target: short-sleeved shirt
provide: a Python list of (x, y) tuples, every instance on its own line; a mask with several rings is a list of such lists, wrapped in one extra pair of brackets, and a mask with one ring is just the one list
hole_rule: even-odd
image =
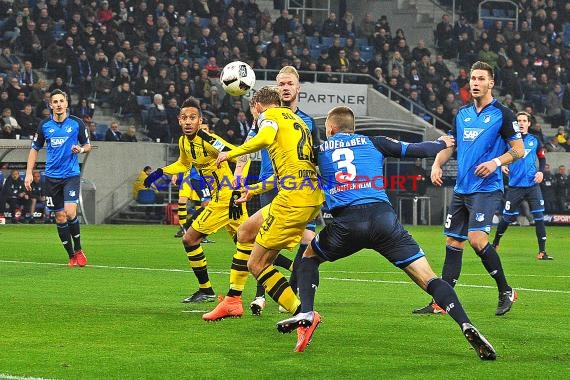
[(542, 145), (538, 139), (533, 134), (525, 134), (523, 136), (524, 150), (525, 148), (524, 156), (520, 159), (509, 165), (509, 187), (530, 187), (536, 185), (534, 179), (538, 169), (537, 166), (537, 158), (543, 159), (545, 157)]
[(72, 152), (72, 146), (77, 144), (84, 145), (90, 143), (88, 130), (82, 120), (74, 116), (69, 116), (65, 118), (63, 122), (56, 122), (51, 115), (50, 117), (41, 121), (39, 125), (35, 136), (32, 143), (32, 148), (38, 151), (45, 145), (47, 152), (45, 174), (46, 177), (62, 179), (80, 175), (79, 161), (78, 155)]
[(508, 143), (521, 138), (520, 129), (512, 111), (494, 99), (487, 105), (478, 114), (473, 103), (459, 109), (455, 119), (455, 126), (451, 132), (456, 141), (457, 151), (458, 170), (457, 179), (454, 191), (461, 194), (471, 194), (477, 192), (490, 192), (498, 190), (504, 191), (502, 174), (500, 168), (485, 178), (475, 175), (475, 168), (480, 164), (493, 159), (505, 153)]

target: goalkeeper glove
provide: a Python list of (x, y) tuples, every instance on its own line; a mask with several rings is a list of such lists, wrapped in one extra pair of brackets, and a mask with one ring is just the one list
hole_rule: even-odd
[(145, 177), (144, 184), (144, 185), (147, 189), (148, 188), (155, 182), (162, 177), (164, 173), (163, 172), (162, 168), (159, 168), (148, 175), (146, 179)]
[(234, 220), (238, 220), (243, 214), (243, 204), (236, 204), (235, 201), (241, 197), (241, 192), (236, 190), (234, 190), (231, 195), (229, 206), (229, 218)]

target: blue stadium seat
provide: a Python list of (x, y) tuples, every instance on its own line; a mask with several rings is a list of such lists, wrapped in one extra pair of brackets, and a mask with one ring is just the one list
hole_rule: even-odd
[(210, 18), (201, 18), (199, 22), (199, 26), (202, 28), (206, 27), (210, 24), (211, 20)]
[(137, 196), (137, 200), (136, 198), (137, 203), (144, 204), (152, 204), (156, 203), (156, 195), (153, 189), (143, 189), (138, 191)]
[(313, 59), (317, 59), (319, 57), (321, 49), (319, 48), (312, 48), (310, 54)]
[(106, 124), (97, 124), (96, 130), (96, 134), (102, 139), (104, 138), (107, 130), (109, 126)]
[(366, 38), (357, 38), (355, 41), (355, 45), (360, 48), (363, 46), (367, 46), (368, 44), (368, 39)]
[(374, 54), (373, 50), (363, 51), (361, 49), (361, 59), (362, 59), (367, 62), (371, 60), (372, 59)]
[(505, 17), (507, 16), (506, 11), (507, 10), (501, 9), (493, 9), (492, 12), (493, 16), (498, 17)]
[(307, 36), (306, 39), (306, 41), (310, 48), (313, 48), (314, 46), (319, 44), (319, 40), (318, 37), (312, 36)]
[(566, 23), (564, 26), (564, 43), (566, 47), (570, 47), (570, 23)]
[(142, 96), (138, 95), (137, 97), (136, 95), (137, 103), (137, 104), (145, 109), (148, 109), (152, 103), (152, 98), (149, 96)]
[(334, 37), (326, 37), (322, 36), (321, 39), (321, 44), (325, 46), (325, 47), (329, 47), (332, 46), (333, 38)]
[(481, 8), (480, 13), (480, 18), (485, 17), (491, 16), (491, 12), (490, 10), (485, 8)]

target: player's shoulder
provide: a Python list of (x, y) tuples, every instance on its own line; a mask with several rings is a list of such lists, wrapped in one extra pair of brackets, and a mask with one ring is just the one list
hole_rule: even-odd
[(295, 114), (305, 121), (305, 122), (308, 126), (311, 130), (315, 123), (315, 120), (309, 115), (303, 111), (299, 108), (296, 109)]
[(84, 126), (84, 121), (76, 116), (72, 115), (69, 115), (67, 119), (70, 122), (77, 124), (79, 126)]
[(499, 110), (502, 114), (504, 118), (515, 119), (515, 115), (512, 109), (511, 109), (500, 102), (496, 99), (495, 98), (491, 105), (493, 107)]
[(41, 120), (39, 124), (40, 129), (41, 128), (45, 126), (49, 125), (52, 120), (51, 116)]

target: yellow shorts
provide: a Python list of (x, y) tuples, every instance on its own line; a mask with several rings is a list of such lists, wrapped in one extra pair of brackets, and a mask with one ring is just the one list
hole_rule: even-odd
[(179, 196), (181, 197), (185, 197), (189, 200), (200, 202), (201, 201), (201, 197), (192, 187), (189, 182), (190, 181), (183, 181), (181, 188), (179, 190)]
[(311, 206), (295, 207), (279, 203), (275, 201), (262, 208), (262, 214), (264, 221), (256, 237), (256, 242), (266, 248), (272, 250), (291, 249), (299, 243), (308, 222), (314, 219), (318, 214), (320, 210), (320, 205)]
[(238, 220), (229, 219), (229, 203), (232, 191), (228, 189), (229, 190), (223, 190), (218, 193), (219, 197), (213, 197), (206, 207), (194, 221), (191, 226), (195, 230), (203, 234), (208, 235), (216, 232), (224, 226), (229, 233), (233, 238), (237, 233), (238, 227), (248, 219), (247, 209), (245, 204), (242, 205), (244, 213)]

